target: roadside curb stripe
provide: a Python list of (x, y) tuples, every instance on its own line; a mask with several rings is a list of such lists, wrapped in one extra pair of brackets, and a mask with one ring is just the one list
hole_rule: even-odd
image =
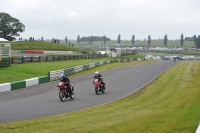
[(195, 133), (200, 133), (200, 121), (199, 124)]
[(9, 83), (3, 83), (5, 84), (0, 84), (0, 93), (3, 92), (7, 91), (11, 91), (11, 84)]

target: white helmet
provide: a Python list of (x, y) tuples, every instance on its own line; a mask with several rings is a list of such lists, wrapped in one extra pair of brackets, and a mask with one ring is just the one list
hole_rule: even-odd
[(98, 76), (99, 74), (99, 72), (97, 70), (95, 73), (95, 76)]

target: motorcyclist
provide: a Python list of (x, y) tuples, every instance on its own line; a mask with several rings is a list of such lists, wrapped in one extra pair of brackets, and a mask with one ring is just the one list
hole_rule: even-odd
[(60, 82), (64, 81), (63, 82), (65, 83), (63, 84), (67, 86), (67, 90), (69, 93), (70, 95), (72, 93), (71, 88), (69, 77), (68, 79), (65, 75), (66, 74), (61, 74), (61, 77)]
[(176, 62), (176, 57), (173, 58), (174, 62)]
[(105, 84), (103, 80), (103, 78), (101, 74), (97, 71), (95, 73), (94, 79), (98, 79), (101, 83), (101, 85), (102, 83), (104, 87), (106, 90)]

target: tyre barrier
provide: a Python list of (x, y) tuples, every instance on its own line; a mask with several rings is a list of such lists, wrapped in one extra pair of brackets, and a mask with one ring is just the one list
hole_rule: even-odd
[(71, 68), (61, 69), (63, 70), (50, 71), (49, 73), (50, 81), (56, 80), (60, 78), (60, 75), (64, 73), (66, 76), (67, 74), (67, 76), (72, 74), (75, 73), (85, 70), (92, 68), (96, 66), (101, 66), (99, 65), (107, 64), (113, 62), (113, 60), (102, 60), (104, 61), (100, 61), (87, 64), (76, 66)]
[(91, 68), (95, 67), (95, 62), (91, 63), (89, 63), (89, 68)]
[(9, 58), (0, 58), (0, 69), (2, 67), (6, 67), (10, 66), (10, 62)]

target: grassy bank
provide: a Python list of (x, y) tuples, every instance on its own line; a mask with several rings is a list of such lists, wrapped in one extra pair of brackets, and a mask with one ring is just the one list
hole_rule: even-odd
[[(39, 132), (40, 133), (62, 133), (71, 132), (94, 133), (92, 132), (101, 133), (127, 133), (131, 132), (138, 133), (161, 133), (165, 132), (182, 133), (193, 133), (196, 131), (198, 124), (200, 120), (200, 112), (199, 114), (200, 106), (199, 102), (200, 96), (200, 88), (199, 90), (200, 82), (199, 83), (200, 75), (200, 62), (196, 61), (184, 61), (164, 73), (159, 77), (152, 83), (138, 92), (130, 96), (115, 102), (105, 105), (75, 112), (73, 112), (58, 116), (54, 116), (31, 120), (10, 123), (4, 124), (0, 124), (0, 133), (27, 133), (25, 132), (33, 133)], [(122, 62), (117, 64), (123, 64)], [(106, 66), (100, 66), (105, 68)]]
[(27, 42), (29, 41), (25, 42), (24, 41), (22, 42), (11, 42), (11, 46), (12, 50), (39, 50), (54, 51), (75, 51), (79, 52), (83, 51), (83, 50), (77, 47), (76, 47), (69, 45), (64, 44), (60, 44), (49, 42), (36, 41), (34, 42)]

